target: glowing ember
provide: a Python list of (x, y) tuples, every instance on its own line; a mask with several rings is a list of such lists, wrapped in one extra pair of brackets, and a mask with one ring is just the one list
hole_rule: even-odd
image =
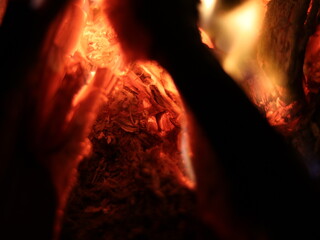
[[(84, 217), (101, 210), (109, 220), (111, 224), (118, 215), (108, 209), (115, 207), (107, 202), (122, 202), (124, 197), (131, 200), (124, 208), (130, 207), (135, 201), (141, 201), (135, 197), (141, 191), (159, 196), (177, 194), (183, 196), (192, 195), (191, 190), (194, 186), (193, 172), (191, 167), (188, 135), (184, 108), (179, 94), (170, 76), (156, 62), (136, 62), (128, 64), (124, 63), (117, 37), (105, 18), (99, 1), (83, 1), (76, 4), (70, 4), (66, 10), (55, 37), (55, 43), (63, 53), (63, 61), (59, 69), (69, 69), (72, 73), (81, 72), (77, 77), (81, 87), (74, 95), (72, 101), (72, 108), (67, 117), (67, 122), (74, 118), (79, 105), (83, 104), (97, 79), (103, 82), (101, 91), (103, 95), (99, 103), (99, 110), (92, 111), (90, 116), (97, 119), (90, 122), (92, 127), (89, 135), (91, 152), (79, 156), (85, 160), (81, 163), (87, 167), (79, 169), (80, 177), (85, 175), (92, 187), (77, 185), (74, 191), (82, 191), (75, 197), (81, 201), (87, 193), (96, 198), (102, 198), (99, 202), (98, 206), (89, 204), (84, 211), (77, 209)], [(208, 46), (212, 47), (210, 40), (203, 32), (204, 40)], [(72, 196), (67, 209), (73, 208)], [(80, 225), (78, 231), (87, 231), (85, 227)], [(120, 203), (115, 208), (123, 208)], [(101, 71), (105, 71), (105, 75), (100, 75)], [(120, 192), (113, 195), (109, 192)], [(71, 218), (76, 216), (66, 214)], [(95, 200), (91, 199), (94, 204)]]
[[(50, 25), (37, 62), (26, 80), (27, 92), (29, 92), (34, 103), (32, 117), (32, 134), (30, 148), (37, 153), (37, 160), (49, 170), (57, 195), (57, 213), (55, 227), (58, 235), (61, 218), (71, 190), (76, 182), (78, 164), (85, 158), (89, 161), (97, 161), (96, 154), (101, 144), (105, 146), (102, 156), (105, 161), (91, 172), (95, 175), (103, 165), (111, 163), (119, 158), (123, 161), (117, 166), (118, 172), (129, 171), (132, 175), (124, 182), (114, 176), (105, 177), (107, 173), (103, 171), (100, 183), (105, 186), (116, 180), (124, 189), (126, 182), (138, 175), (149, 178), (142, 182), (152, 182), (152, 190), (158, 192), (163, 185), (184, 194), (194, 187), (189, 160), (190, 153), (183, 104), (170, 76), (154, 62), (140, 62), (124, 64), (117, 37), (104, 17), (99, 1), (70, 1), (66, 7)], [(129, 190), (137, 188), (128, 185)], [(112, 188), (106, 188), (106, 192)]]
[[(143, 131), (149, 132), (163, 141), (171, 141), (173, 149), (169, 150), (167, 145), (163, 145), (164, 149), (160, 149), (159, 154), (163, 154), (172, 151), (178, 168), (177, 175), (181, 182), (189, 186), (193, 185), (185, 176), (193, 177), (190, 165), (186, 125), (183, 106), (178, 92), (170, 76), (157, 64), (153, 62), (142, 62), (126, 65), (123, 60), (117, 37), (105, 18), (99, 1), (84, 2), (70, 5), (64, 15), (64, 20), (58, 31), (55, 42), (65, 51), (65, 66), (84, 65), (88, 72), (83, 86), (73, 98), (73, 106), (75, 107), (85, 99), (87, 92), (91, 90), (92, 81), (95, 77), (96, 71), (105, 68), (109, 71), (108, 77), (105, 77), (104, 100), (101, 112), (107, 112), (107, 119), (98, 135), (105, 138), (109, 142), (119, 137), (112, 126), (117, 125), (125, 132), (133, 134)], [(212, 47), (210, 40), (203, 32), (204, 38), (207, 44)], [(172, 132), (178, 133), (174, 138), (167, 139)], [(185, 167), (181, 165), (180, 161), (185, 162)], [(141, 136), (136, 134), (137, 141)], [(71, 39), (67, 38), (71, 31)], [(122, 133), (121, 138), (126, 138)]]
[[(188, 233), (201, 231), (194, 222), (199, 220), (194, 217), (196, 203), (203, 205), (208, 215), (200, 213), (201, 220), (212, 222), (214, 230), (223, 235), (228, 229), (224, 212), (219, 210), (220, 205), (227, 209), (224, 194), (228, 192), (230, 175), (230, 188), (234, 183), (242, 189), (243, 183), (228, 173), (228, 168), (244, 170), (243, 164), (229, 164), (238, 152), (253, 162), (252, 176), (257, 177), (261, 169), (256, 156), (268, 150), (268, 140), (278, 139), (266, 133), (266, 139), (258, 150), (251, 152), (250, 145), (246, 148), (238, 147), (239, 140), (252, 129), (243, 124), (248, 118), (242, 118), (239, 125), (234, 124), (232, 102), (227, 100), (228, 109), (219, 104), (218, 113), (227, 113), (227, 121), (203, 121), (205, 127), (209, 129), (206, 133), (218, 134), (212, 142), (213, 150), (217, 150), (217, 156), (207, 149), (205, 137), (192, 125), (193, 144), (200, 139), (194, 153), (199, 163), (203, 162), (203, 172), (200, 167), (197, 194), (204, 190), (204, 197), (196, 197), (195, 185), (190, 159), (192, 155), (189, 148), (189, 134), (183, 103), (173, 82), (167, 72), (154, 62), (135, 62), (125, 63), (116, 35), (105, 18), (100, 0), (76, 0), (68, 2), (55, 19), (44, 24), (40, 36), (34, 33), (33, 24), (29, 24), (37, 41), (25, 41), (27, 48), (35, 42), (33, 48), (17, 56), (27, 56), (33, 49), (38, 58), (18, 58), (17, 72), (22, 72), (11, 78), (18, 81), (18, 88), (8, 94), (10, 112), (9, 120), (15, 120), (6, 133), (17, 131), (9, 140), (13, 142), (12, 159), (18, 162), (18, 168), (14, 169), (15, 161), (8, 168), (18, 173), (30, 166), (19, 166), (21, 160), (28, 162), (30, 155), (36, 165), (49, 171), (48, 185), (55, 187), (56, 205), (55, 234), (61, 234), (63, 239), (90, 239), (94, 238), (101, 239), (137, 239), (148, 238), (149, 228), (160, 239), (164, 239), (159, 231), (165, 224), (165, 235), (175, 229), (179, 239), (189, 238)], [(200, 7), (202, 24), (200, 31), (203, 41), (217, 56), (225, 70), (236, 80), (273, 126), (283, 129), (285, 133), (293, 132), (300, 123), (300, 103), (287, 98), (291, 93), (282, 82), (286, 71), (274, 71), (273, 61), (258, 52), (260, 29), (267, 0), (249, 0), (228, 12), (219, 5), (224, 1), (204, 0)], [(304, 89), (309, 101), (319, 102), (319, 30), (310, 40), (304, 64)], [(29, 19), (29, 10), (36, 15), (43, 11), (45, 0), (29, 0), (26, 7)], [(285, 170), (288, 156), (281, 153), (276, 158)], [(4, 0), (0, 2), (0, 24), (1, 24), (8, 1)], [(226, 165), (226, 180), (218, 172), (220, 168), (213, 159), (221, 160), (223, 173)], [(10, 59), (5, 76), (10, 76), (16, 66)], [(319, 127), (313, 123), (312, 133), (319, 144)], [(289, 51), (275, 51), (276, 58), (291, 56)], [(261, 167), (276, 154), (270, 154), (262, 157)], [(290, 70), (290, 63), (281, 59), (277, 63), (283, 63)], [(10, 28), (8, 18), (2, 23), (5, 28)], [(247, 174), (237, 171), (243, 178), (247, 184)], [(314, 14), (311, 1), (308, 14)], [(207, 101), (202, 101), (198, 106), (206, 107)], [(273, 173), (270, 163), (266, 172)], [(279, 144), (275, 141), (276, 150), (282, 149)], [(250, 109), (244, 116), (253, 116)], [(6, 52), (10, 57), (12, 44)], [(240, 119), (238, 108), (234, 117)], [(44, 42), (39, 53), (40, 39)], [(15, 33), (8, 40), (17, 39)], [(30, 64), (25, 64), (25, 59), (31, 59)], [(228, 148), (235, 147), (236, 151), (230, 152)], [(288, 49), (298, 46), (290, 43)], [(251, 138), (255, 142), (257, 135), (253, 134)], [(281, 179), (281, 170), (275, 170)], [(252, 195), (249, 188), (244, 194)], [(236, 89), (232, 83), (230, 90)], [(252, 125), (261, 121), (260, 117)], [(271, 128), (265, 128), (269, 134)], [(59, 231), (60, 225), (65, 231)], [(238, 129), (244, 130), (236, 134)]]
[[(179, 94), (170, 76), (157, 64), (153, 62), (147, 62), (133, 63), (129, 66), (124, 64), (120, 47), (115, 34), (107, 22), (98, 3), (91, 3), (89, 9), (88, 18), (79, 47), (79, 50), (93, 66), (100, 67), (105, 67), (110, 68), (114, 75), (105, 92), (106, 100), (106, 108), (113, 113), (111, 118), (125, 131), (133, 133), (142, 129), (158, 135), (162, 138), (166, 138), (166, 133), (180, 128), (185, 132), (185, 121), (183, 116), (184, 112)], [(186, 166), (185, 172), (179, 175), (180, 178), (187, 173), (192, 179), (193, 174), (190, 166), (188, 154), (190, 154), (188, 145), (187, 134), (181, 132), (183, 146), (178, 146), (177, 152), (183, 147), (185, 154), (176, 157), (185, 162)], [(130, 97), (135, 97), (134, 103), (131, 103)], [(163, 153), (168, 151), (163, 148)], [(211, 46), (208, 38), (207, 43)], [(185, 178), (184, 182), (189, 184)], [(141, 122), (148, 122), (146, 125)], [(178, 141), (178, 138), (172, 141)], [(124, 105), (124, 109), (120, 108)]]

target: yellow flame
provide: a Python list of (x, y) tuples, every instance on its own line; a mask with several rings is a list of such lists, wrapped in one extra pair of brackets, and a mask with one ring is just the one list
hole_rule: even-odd
[(201, 24), (202, 26), (206, 26), (209, 22), (212, 15), (214, 9), (216, 5), (216, 0), (201, 0), (201, 2), (199, 6), (199, 10), (201, 18)]
[(217, 44), (222, 50), (226, 52), (226, 55), (223, 62), (223, 66), (226, 72), (227, 72), (237, 80), (243, 79), (243, 74), (248, 70), (247, 68), (258, 38), (259, 31), (262, 24), (263, 10), (262, 5), (256, 1), (249, 1), (222, 17), (220, 21), (222, 35), (217, 38)]
[(217, 8), (214, 13), (215, 1), (210, 0), (206, 1), (204, 0), (200, 8), (201, 19), (205, 19), (205, 22), (202, 21), (202, 27), (207, 33), (213, 41), (217, 49), (223, 53), (222, 58), (222, 64), (226, 72), (230, 74), (234, 79), (239, 80), (243, 78), (243, 74), (247, 71), (248, 61), (249, 61), (255, 46), (262, 23), (264, 12), (264, 6), (261, 0), (249, 0), (236, 8), (227, 12), (220, 12)]

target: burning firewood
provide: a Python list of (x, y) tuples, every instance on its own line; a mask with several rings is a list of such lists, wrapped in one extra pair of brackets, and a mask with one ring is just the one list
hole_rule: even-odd
[[(40, 239), (198, 239), (303, 239), (319, 239), (318, 222), (318, 192), (300, 156), (279, 132), (267, 122), (266, 117), (270, 116), (288, 132), (292, 126), (286, 117), (275, 110), (284, 109), (299, 114), (299, 108), (280, 99), (270, 98), (269, 105), (259, 105), (265, 98), (256, 99), (245, 92), (223, 69), (220, 60), (208, 46), (218, 48), (220, 44), (202, 43), (198, 23), (197, 0), (180, 1), (114, 0), (97, 1), (47, 1), (7, 1), (0, 2), (0, 13), (5, 12), (0, 31), (1, 73), (4, 79), (0, 97), (3, 115), (0, 127), (2, 134), (0, 179), (5, 197), (1, 199), (1, 225), (5, 227), (1, 234), (8, 234), (13, 239), (27, 238)], [(268, 5), (265, 23), (259, 47), (259, 62), (267, 75), (276, 68), (284, 80), (283, 85), (294, 92), (290, 97), (303, 96), (302, 75), (306, 77), (304, 85), (310, 105), (318, 106), (317, 87), (317, 65), (318, 59), (317, 34), (310, 39), (305, 60), (303, 56), (309, 39), (314, 30), (320, 1), (289, 1), (285, 3), (273, 0)], [(280, 31), (290, 43), (285, 42), (275, 26), (284, 17), (292, 22), (288, 28)], [(228, 6), (220, 5), (221, 12), (237, 8), (237, 4), (248, 1), (228, 1)], [(319, 126), (309, 121), (310, 133), (319, 140)], [(307, 120), (318, 111), (310, 111)], [(191, 157), (193, 170), (187, 166)], [(286, 9), (283, 16), (278, 8)], [(250, 73), (248, 78), (255, 79), (255, 75)]]

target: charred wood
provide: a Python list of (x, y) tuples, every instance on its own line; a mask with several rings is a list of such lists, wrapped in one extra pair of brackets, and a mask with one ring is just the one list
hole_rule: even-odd
[(302, 0), (282, 1), (272, 0), (267, 5), (267, 10), (262, 28), (262, 30), (258, 50), (262, 67), (269, 76), (274, 76), (277, 80), (276, 84), (279, 84), (289, 91), (286, 101), (291, 102), (296, 100), (304, 102), (304, 96), (302, 84), (303, 78), (303, 65), (306, 48), (309, 37), (314, 33), (319, 5), (319, 1)]

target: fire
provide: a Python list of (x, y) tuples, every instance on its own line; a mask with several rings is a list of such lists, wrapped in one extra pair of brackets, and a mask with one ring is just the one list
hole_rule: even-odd
[[(208, 23), (203, 26), (204, 29), (213, 40), (217, 49), (224, 54), (221, 56), (222, 64), (226, 72), (232, 76), (237, 80), (241, 81), (246, 72), (251, 71), (250, 67), (253, 56), (253, 52), (259, 35), (259, 30), (262, 24), (263, 17), (263, 6), (259, 1), (251, 0), (253, 1), (248, 1), (232, 10), (227, 12), (220, 12), (217, 9), (212, 15), (212, 10), (210, 10), (211, 13), (210, 20), (208, 20), (208, 12), (201, 9), (202, 14)], [(205, 1), (202, 6), (206, 6)], [(209, 7), (214, 8), (214, 4)]]
[(210, 23), (210, 19), (215, 8), (216, 2), (216, 0), (202, 0), (199, 6), (199, 10), (201, 13), (201, 25), (204, 26), (208, 25)]
[[(83, 160), (94, 161), (94, 166), (100, 165), (90, 173), (102, 175), (93, 177), (95, 185), (101, 187), (118, 184), (119, 189), (136, 189), (130, 186), (137, 182), (131, 180), (138, 176), (146, 178), (144, 182), (150, 183), (149, 189), (153, 189), (159, 195), (159, 189), (168, 186), (181, 192), (188, 191), (194, 187), (190, 165), (190, 154), (184, 107), (179, 94), (169, 74), (155, 62), (133, 62), (128, 64), (123, 61), (123, 55), (116, 35), (105, 18), (100, 1), (76, 0), (68, 2), (50, 25), (44, 38), (35, 63), (30, 66), (18, 94), (28, 95), (26, 103), (20, 105), (27, 106), (23, 113), (31, 109), (28, 115), (25, 139), (31, 139), (26, 149), (35, 154), (36, 161), (48, 170), (57, 196), (57, 212), (55, 222), (55, 232), (59, 235), (59, 228), (71, 189), (75, 186), (79, 163)], [(106, 171), (99, 172), (100, 166), (112, 166), (113, 162), (119, 163), (116, 167), (121, 174), (106, 177)], [(5, 10), (6, 1), (0, 1), (0, 18), (2, 18)], [(98, 146), (104, 146), (98, 160), (95, 153), (100, 150)], [(34, 8), (41, 8), (41, 1), (34, 1)], [(129, 176), (125, 181), (118, 176)]]
[[(100, 131), (92, 130), (101, 138), (105, 139), (112, 145), (114, 140), (123, 141), (119, 138), (127, 138), (131, 133), (136, 135), (136, 142), (142, 141), (137, 133), (141, 131), (147, 131), (154, 137), (167, 141), (168, 135), (176, 132), (171, 140), (173, 146), (178, 145), (170, 150), (160, 148), (159, 156), (171, 152), (176, 160), (169, 160), (177, 163), (177, 178), (184, 184), (190, 187), (193, 185), (193, 173), (191, 168), (187, 129), (183, 105), (178, 92), (169, 74), (155, 62), (137, 62), (127, 63), (124, 59), (117, 37), (104, 15), (101, 5), (101, 1), (84, 1), (74, 2), (69, 5), (63, 18), (64, 20), (57, 33), (55, 43), (64, 51), (65, 67), (69, 68), (81, 63), (87, 70), (83, 86), (74, 97), (72, 103), (74, 108), (85, 99), (93, 84), (99, 69), (107, 69), (108, 74), (104, 78), (103, 98), (101, 105), (103, 116), (98, 114), (105, 122), (95, 122), (92, 129), (96, 129), (99, 124), (103, 125)], [(121, 136), (111, 130), (118, 131), (116, 125), (124, 132)], [(203, 32), (206, 43), (212, 47), (209, 39)], [(68, 116), (71, 118), (73, 110)], [(110, 126), (106, 122), (111, 122)], [(125, 151), (125, 145), (122, 150)]]
[(229, 13), (221, 18), (221, 28), (223, 32), (221, 36), (217, 38), (217, 44), (223, 51), (227, 53), (225, 58), (223, 61), (223, 67), (229, 74), (235, 78), (240, 80), (242, 78), (245, 71), (248, 71), (247, 66), (249, 65), (250, 57), (251, 57), (257, 40), (260, 27), (262, 23), (262, 5), (255, 1), (249, 1)]
[[(124, 202), (129, 209), (130, 214), (123, 214), (124, 219), (135, 212), (131, 208), (136, 206), (142, 195), (148, 196), (147, 202), (138, 203), (143, 208), (154, 200), (160, 203), (172, 199), (175, 203), (168, 207), (179, 214), (186, 212), (181, 203), (176, 201), (176, 196), (190, 196), (192, 202), (194, 182), (190, 160), (189, 135), (183, 102), (169, 74), (155, 62), (125, 62), (116, 35), (105, 18), (101, 5), (101, 0), (73, 0), (68, 3), (48, 29), (37, 63), (28, 65), (28, 69), (12, 98), (19, 103), (8, 106), (18, 106), (17, 119), (21, 110), (22, 118), (10, 125), (9, 131), (18, 125), (17, 131), (22, 130), (17, 136), (23, 136), (21, 140), (31, 140), (25, 144), (19, 139), (17, 146), (22, 145), (22, 153), (16, 153), (13, 157), (33, 158), (49, 170), (56, 192), (58, 209), (56, 226), (61, 226), (62, 210), (66, 208), (71, 189), (74, 185), (78, 169), (80, 174), (80, 196), (86, 198), (84, 202), (76, 205), (86, 217), (103, 211), (103, 221), (108, 221), (110, 215), (117, 218), (119, 208), (112, 208), (114, 204), (122, 205)], [(249, 0), (229, 12), (221, 11), (221, 3), (214, 0), (204, 0), (200, 8), (202, 15), (201, 35), (204, 43), (208, 45), (221, 61), (221, 65), (239, 84), (253, 101), (264, 113), (273, 126), (284, 126), (286, 131), (292, 131), (300, 119), (294, 117), (293, 113), (299, 109), (296, 102), (286, 102), (287, 90), (279, 85), (282, 76), (275, 72), (265, 72), (262, 67), (264, 59), (258, 59), (256, 49), (264, 12), (263, 4), (259, 1)], [(306, 91), (310, 98), (318, 93), (319, 77), (317, 65), (319, 57), (318, 35), (311, 39), (314, 48), (309, 49), (304, 67)], [(35, 13), (41, 10), (44, 0), (27, 1)], [(0, 25), (3, 18), (7, 2), (3, 0), (0, 4)], [(166, 212), (167, 206), (163, 207), (157, 212)], [(139, 235), (140, 228), (131, 228)], [(21, 94), (21, 98), (13, 98)], [(79, 165), (80, 160), (84, 165)]]
[(271, 125), (283, 128), (284, 132), (288, 132), (292, 131), (299, 120), (295, 119), (290, 120), (292, 117), (292, 112), (297, 106), (297, 102), (286, 102), (284, 99), (288, 97), (288, 91), (282, 87), (281, 81), (282, 77), (274, 71), (270, 71), (267, 73), (262, 69), (261, 65), (265, 60), (262, 55), (258, 57), (257, 49), (267, 4), (270, 1), (253, 0), (249, 0), (228, 11), (223, 10), (223, 1), (203, 1), (200, 10), (202, 17), (201, 25), (212, 41), (215, 47), (214, 52), (220, 61), (224, 69), (244, 90), (248, 96), (258, 107), (269, 121)]

